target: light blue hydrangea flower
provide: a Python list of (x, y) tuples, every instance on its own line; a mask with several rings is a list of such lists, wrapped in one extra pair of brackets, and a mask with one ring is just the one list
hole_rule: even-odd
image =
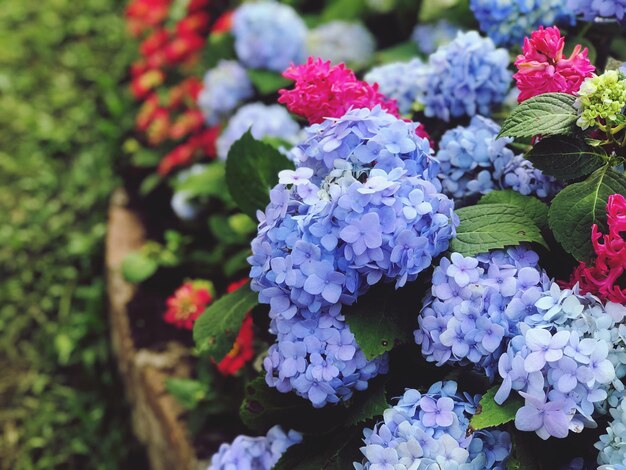
[(254, 94), (254, 90), (245, 70), (237, 61), (227, 60), (221, 60), (216, 67), (206, 72), (203, 83), (203, 88), (199, 94), (198, 99), (198, 105), (204, 116), (206, 123), (210, 126), (217, 125), (221, 119), (228, 117), (241, 102), (249, 98)]
[(365, 446), (360, 449), (364, 457), (363, 461), (354, 463), (356, 470), (395, 469), (428, 469), (433, 468), (475, 470), (505, 469), (512, 447), (511, 437), (507, 432), (496, 430), (483, 430), (472, 433), (468, 432), (470, 417), (475, 413), (480, 395), (473, 396), (457, 392), (457, 385), (455, 381), (436, 382), (424, 395), (413, 389), (407, 389), (396, 405), (385, 411), (383, 420), (372, 429), (366, 428), (363, 433)]
[(441, 19), (435, 23), (417, 24), (414, 29), (411, 37), (417, 46), (418, 50), (425, 55), (429, 55), (434, 52), (437, 48), (449, 44), (456, 36), (460, 28), (444, 19)]
[(525, 195), (533, 195), (544, 199), (552, 196), (561, 188), (554, 178), (545, 176), (521, 155), (516, 155), (506, 146), (514, 140), (510, 138), (496, 138), (501, 128), (494, 121), (480, 116), (474, 116), (467, 127), (461, 126), (448, 130), (442, 137), (437, 155), (440, 165), (440, 176), (444, 193), (459, 200), (467, 200), (475, 196), (487, 193), (495, 189), (512, 189)]
[(289, 6), (273, 2), (259, 2), (257, 3), (245, 3), (237, 9), (233, 17), (232, 30), (235, 40), (235, 50), (239, 59), (246, 67), (272, 70), (281, 72), (292, 63), (302, 63), (305, 58), (305, 43), (307, 28), (294, 9)]
[(285, 108), (279, 105), (267, 105), (260, 103), (252, 103), (243, 106), (231, 117), (227, 125), (220, 135), (216, 142), (218, 158), (226, 159), (229, 150), (233, 143), (239, 139), (246, 132), (250, 130), (254, 138), (260, 140), (265, 137), (274, 137), (294, 144), (301, 129)]
[(480, 30), (486, 34), (499, 46), (521, 46), (524, 38), (540, 26), (551, 26), (558, 23), (565, 23), (574, 24), (574, 16), (563, 0), (470, 0), (470, 6), (480, 26)]
[(310, 31), (307, 36), (307, 55), (321, 58), (326, 61), (330, 61), (334, 64), (345, 63), (354, 69), (359, 69), (368, 64), (372, 59), (376, 47), (375, 38), (363, 24), (336, 20), (321, 25)]
[(433, 117), (448, 121), (452, 118), (480, 114), (488, 117), (494, 107), (502, 103), (506, 97), (510, 87), (512, 75), (508, 69), (509, 55), (505, 49), (497, 49), (491, 39), (481, 37), (475, 30), (465, 33), (459, 32), (456, 38), (449, 44), (440, 48), (428, 58), (431, 72), (426, 94), (422, 102), (426, 116)]
[(581, 15), (585, 21), (592, 21), (598, 18), (604, 18), (615, 19), (624, 24), (626, 24), (626, 0), (568, 0), (567, 5), (576, 15)]
[(618, 405), (610, 409), (610, 413), (612, 420), (606, 430), (606, 434), (600, 436), (600, 440), (594, 445), (599, 451), (597, 463), (601, 464), (600, 469), (611, 470), (617, 470), (626, 469), (626, 398), (621, 398)]
[(430, 74), (429, 68), (418, 57), (408, 62), (401, 62), (391, 63), (376, 67), (371, 70), (365, 75), (364, 80), (371, 84), (378, 83), (380, 92), (384, 95), (397, 101), (399, 109), (402, 114), (410, 113), (416, 101), (422, 101), (427, 88)]
[(269, 470), (277, 463), (281, 456), (289, 447), (302, 441), (302, 434), (292, 430), (285, 433), (280, 426), (274, 426), (268, 432), (266, 436), (254, 437), (238, 435), (232, 443), (225, 443), (221, 445), (217, 453), (213, 455), (208, 470), (223, 470), (248, 469)]

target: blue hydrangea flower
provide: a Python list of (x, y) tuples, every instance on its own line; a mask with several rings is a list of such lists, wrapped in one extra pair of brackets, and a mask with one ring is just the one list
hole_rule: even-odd
[(478, 114), (489, 116), (493, 108), (503, 102), (510, 88), (512, 75), (508, 69), (509, 55), (505, 49), (497, 49), (491, 39), (481, 37), (475, 30), (465, 33), (459, 32), (456, 38), (449, 44), (440, 48), (428, 58), (431, 71), (427, 91), (422, 103), (426, 116), (433, 117), (448, 121), (452, 118), (466, 115), (471, 116)]
[(365, 446), (360, 449), (364, 457), (363, 461), (354, 463), (356, 470), (399, 469), (422, 469), (433, 468), (475, 470), (504, 469), (512, 448), (511, 436), (507, 432), (496, 430), (483, 430), (472, 433), (468, 432), (470, 418), (475, 412), (480, 395), (474, 396), (458, 393), (456, 381), (436, 382), (424, 395), (413, 389), (408, 389), (395, 405), (384, 412), (383, 420), (372, 429), (366, 428), (363, 433)]
[(450, 43), (456, 36), (460, 28), (444, 19), (441, 19), (435, 23), (417, 24), (414, 29), (411, 37), (417, 46), (418, 50), (425, 55), (429, 55), (437, 49)]
[(495, 189), (512, 189), (525, 195), (533, 195), (543, 199), (553, 196), (560, 187), (554, 178), (545, 176), (521, 155), (516, 155), (506, 146), (514, 140), (510, 138), (496, 138), (501, 128), (494, 121), (480, 116), (474, 116), (467, 127), (461, 126), (448, 130), (442, 137), (437, 154), (441, 169), (440, 174), (444, 193), (459, 200), (464, 200), (480, 194), (485, 194)]
[(330, 61), (334, 64), (345, 63), (354, 69), (359, 69), (366, 65), (372, 60), (376, 45), (375, 39), (368, 29), (359, 23), (336, 20), (321, 25), (310, 31), (307, 36), (307, 56), (320, 57), (326, 61)]
[(292, 7), (273, 2), (259, 2), (257, 3), (246, 3), (238, 8), (233, 17), (232, 30), (235, 40), (235, 50), (240, 61), (247, 67), (273, 70), (281, 72), (292, 63), (301, 63), (305, 58), (305, 42), (307, 30), (305, 24)]
[(538, 266), (538, 255), (527, 247), (521, 247), (499, 250), (473, 257), (464, 257), (458, 253), (453, 253), (449, 257), (443, 257), (433, 273), (431, 291), (426, 297), (418, 319), (419, 327), (414, 333), (416, 343), (421, 346), (423, 356), (430, 362), (435, 362), (439, 365), (447, 364), (470, 365), (485, 372), (490, 379), (495, 376), (498, 359), (505, 350), (509, 339), (520, 333), (519, 324), (527, 316), (539, 312), (534, 304), (542, 295), (544, 285), (549, 283), (547, 276)]
[(399, 62), (386, 64), (372, 69), (365, 75), (364, 80), (371, 84), (378, 83), (380, 92), (384, 95), (397, 101), (399, 109), (402, 114), (410, 113), (416, 101), (423, 101), (423, 97), (426, 91), (430, 74), (428, 67), (418, 57), (408, 62)]
[(254, 138), (260, 140), (264, 137), (274, 137), (292, 143), (296, 142), (300, 129), (299, 125), (292, 118), (285, 108), (279, 105), (267, 105), (260, 103), (252, 103), (243, 106), (233, 115), (217, 140), (216, 144), (218, 157), (225, 160), (231, 145), (250, 129)]
[(221, 119), (228, 117), (241, 102), (249, 98), (253, 95), (254, 91), (251, 83), (244, 68), (240, 66), (237, 61), (225, 60), (221, 60), (216, 67), (206, 72), (203, 82), (204, 86), (198, 96), (198, 105), (204, 116), (206, 123), (210, 126), (217, 125)]
[(241, 435), (237, 436), (231, 444), (225, 443), (221, 445), (217, 453), (212, 456), (208, 470), (223, 470), (248, 469), (269, 470), (277, 463), (281, 456), (289, 447), (302, 441), (302, 434), (292, 430), (285, 433), (280, 426), (274, 426), (268, 432), (266, 436), (252, 437)]
[(621, 398), (617, 406), (610, 409), (610, 414), (612, 418), (606, 430), (606, 434), (600, 436), (600, 440), (594, 446), (599, 450), (598, 459), (598, 463), (601, 464), (600, 469), (611, 470), (619, 470), (626, 467), (626, 398)]
[(480, 29), (499, 46), (521, 46), (524, 38), (540, 26), (551, 26), (557, 23), (565, 23), (574, 24), (575, 21), (571, 11), (563, 0), (470, 0), (470, 7), (479, 23)]
[(615, 19), (625, 25), (626, 19), (626, 0), (568, 0), (567, 5), (576, 15), (581, 15), (585, 21), (592, 21), (598, 18), (604, 18)]

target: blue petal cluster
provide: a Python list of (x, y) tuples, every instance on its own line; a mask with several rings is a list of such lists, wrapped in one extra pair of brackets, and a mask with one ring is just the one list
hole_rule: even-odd
[(254, 90), (245, 70), (237, 61), (227, 60), (221, 60), (216, 67), (206, 72), (203, 82), (204, 86), (198, 96), (198, 105), (204, 116), (206, 123), (210, 126), (217, 125), (221, 119), (228, 117), (241, 102), (249, 98), (254, 94)]
[(448, 122), (451, 118), (479, 114), (489, 116), (493, 107), (503, 102), (510, 88), (512, 75), (508, 69), (509, 55), (506, 49), (497, 49), (491, 39), (481, 37), (475, 30), (465, 33), (459, 32), (456, 38), (450, 43), (440, 48), (429, 57), (430, 76), (426, 94), (422, 103), (426, 116), (439, 118)]
[(514, 140), (510, 138), (496, 138), (501, 127), (491, 120), (480, 116), (473, 116), (469, 126), (461, 126), (451, 129), (444, 133), (440, 142), (437, 157), (441, 167), (440, 174), (444, 193), (461, 201), (476, 195), (485, 194), (495, 189), (512, 189), (525, 195), (534, 195), (544, 199), (553, 195), (558, 191), (559, 186), (554, 178), (545, 176), (521, 155), (516, 155), (506, 146)]
[(414, 29), (411, 37), (417, 46), (418, 50), (425, 55), (429, 55), (434, 52), (437, 48), (449, 44), (456, 36), (460, 28), (444, 19), (441, 19), (435, 23), (417, 24)]
[(400, 120), (378, 108), (370, 109), (355, 109), (338, 119), (327, 120), (307, 129), (307, 139), (291, 151), (298, 168), (279, 173), (279, 183), (270, 193), (270, 202), (264, 213), (260, 213), (257, 237), (252, 241), (251, 272), (251, 288), (259, 293), (259, 301), (270, 305), (273, 332), (279, 337), (265, 365), (269, 384), (283, 390), (294, 390), (318, 406), (349, 396), (350, 390), (364, 388), (367, 379), (382, 371), (386, 366), (383, 360), (367, 362), (341, 316), (342, 304), (351, 304), (372, 285), (382, 280), (395, 281), (398, 287), (413, 279), (446, 249), (458, 223), (451, 200), (439, 192), (436, 163), (431, 159), (428, 141), (415, 135), (416, 124)]
[(356, 470), (399, 469), (428, 469), (433, 468), (474, 470), (505, 469), (507, 460), (512, 448), (511, 437), (507, 432), (496, 430), (482, 430), (469, 435), (468, 430), (470, 417), (475, 413), (481, 395), (473, 396), (458, 393), (456, 381), (436, 382), (424, 395), (413, 389), (407, 389), (396, 405), (384, 412), (384, 421), (377, 424), (373, 429), (365, 428), (364, 433), (364, 446), (361, 451), (365, 457), (361, 463), (354, 462)]
[(240, 138), (249, 130), (255, 139), (260, 140), (265, 137), (274, 137), (294, 144), (300, 131), (300, 127), (283, 106), (277, 105), (266, 105), (262, 103), (252, 103), (243, 106), (233, 115), (217, 140), (216, 144), (218, 157), (225, 160), (231, 145)]
[(517, 411), (515, 422), (516, 428), (523, 431), (533, 431), (544, 440), (551, 436), (565, 438), (570, 431), (581, 432), (584, 427), (595, 427), (593, 412), (602, 409), (610, 391), (616, 388), (623, 390), (623, 385), (619, 379), (623, 376), (625, 362), (622, 322), (626, 314), (626, 307), (611, 303), (604, 305), (591, 295), (580, 295), (576, 289), (561, 290), (554, 282), (535, 303), (538, 312), (526, 317), (520, 327), (520, 335), (511, 339), (506, 352), (499, 359), (498, 370), (503, 381), (495, 397), (495, 401), (502, 404), (514, 389), (524, 398), (526, 404)]
[(479, 24), (480, 30), (486, 34), (499, 46), (521, 46), (524, 38), (540, 26), (551, 26), (558, 23), (567, 23), (574, 24), (575, 20), (571, 11), (562, 0), (470, 0), (470, 6)]
[(307, 38), (307, 55), (321, 58), (325, 61), (330, 60), (333, 64), (346, 63), (352, 68), (359, 69), (366, 65), (372, 60), (376, 45), (375, 39), (368, 29), (359, 23), (336, 20), (321, 25), (309, 32)]
[(302, 434), (292, 430), (285, 433), (280, 426), (274, 426), (268, 432), (266, 436), (252, 437), (241, 435), (237, 436), (233, 442), (229, 444), (225, 443), (221, 445), (217, 453), (213, 455), (208, 470), (235, 470), (244, 469), (269, 470), (277, 463), (283, 453), (291, 446), (302, 441)]
[(505, 250), (499, 250), (473, 257), (464, 257), (458, 253), (452, 253), (450, 257), (443, 257), (433, 273), (431, 291), (426, 297), (423, 308), (418, 317), (419, 328), (414, 332), (415, 340), (421, 347), (423, 356), (430, 362), (464, 365), (472, 364), (474, 368), (482, 370), (492, 379), (495, 375), (499, 357), (506, 349), (508, 340), (520, 333), (519, 324), (526, 316), (538, 312), (534, 304), (542, 295), (544, 284), (550, 284), (547, 276), (538, 266), (538, 255), (529, 248), (522, 246)]
[(292, 63), (302, 63), (305, 58), (305, 42), (307, 29), (303, 21), (292, 7), (273, 2), (259, 2), (257, 3), (245, 3), (237, 9), (233, 17), (232, 32), (235, 39), (235, 51), (240, 61), (247, 67), (273, 70), (281, 72)]
[(617, 406), (610, 409), (610, 413), (612, 420), (606, 430), (606, 434), (602, 435), (599, 441), (594, 445), (599, 451), (598, 457), (599, 470), (621, 470), (626, 469), (626, 398), (621, 398)]
[(422, 102), (427, 88), (430, 73), (428, 68), (419, 58), (415, 58), (408, 62), (399, 62), (386, 64), (372, 69), (365, 75), (364, 80), (372, 84), (378, 83), (380, 92), (386, 96), (397, 101), (399, 109), (402, 114), (410, 113), (416, 101)]
[(606, 18), (615, 19), (624, 24), (626, 23), (626, 0), (568, 0), (567, 7), (573, 11), (576, 15), (580, 15), (586, 21), (592, 21), (598, 18)]

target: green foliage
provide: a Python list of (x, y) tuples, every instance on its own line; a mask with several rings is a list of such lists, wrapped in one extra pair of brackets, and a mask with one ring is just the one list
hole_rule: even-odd
[(616, 193), (626, 195), (626, 177), (622, 174), (615, 171), (607, 165), (597, 170), (584, 181), (567, 186), (553, 199), (549, 214), (549, 223), (556, 239), (568, 253), (572, 254), (577, 260), (588, 260), (593, 253), (591, 241), (591, 226), (597, 223), (602, 230), (606, 229), (606, 204), (609, 196)]
[(209, 306), (194, 324), (193, 335), (197, 348), (201, 352), (206, 352), (212, 357), (218, 360), (222, 358), (231, 350), (244, 318), (245, 314), (257, 305), (257, 294), (249, 289), (249, 284), (223, 296)]
[(360, 459), (358, 448), (362, 443), (359, 429), (340, 430), (323, 436), (305, 436), (304, 441), (289, 448), (273, 468), (277, 470), (343, 470), (353, 468), (352, 463)]
[(532, 220), (536, 226), (542, 229), (547, 228), (548, 224), (548, 206), (535, 197), (531, 196), (526, 196), (512, 190), (495, 190), (481, 197), (478, 204), (487, 204), (502, 203), (512, 205), (517, 207), (524, 212), (526, 216)]
[(277, 92), (279, 89), (287, 87), (292, 83), (292, 81), (283, 77), (278, 73), (269, 70), (249, 69), (247, 72), (249, 79), (261, 95), (269, 95)]
[(515, 397), (511, 397), (502, 405), (498, 405), (494, 400), (494, 398), (499, 386), (494, 386), (487, 391), (481, 398), (477, 412), (472, 417), (470, 421), (470, 427), (474, 430), (478, 430), (498, 426), (509, 422), (515, 420), (515, 415), (518, 409), (523, 406), (523, 400), (515, 393)]
[(417, 46), (413, 40), (409, 40), (380, 51), (376, 55), (376, 61), (383, 64), (388, 63), (402, 61), (408, 61), (417, 56), (418, 52)]
[(471, 256), (494, 249), (499, 249), (509, 246), (514, 246), (524, 242), (535, 242), (547, 247), (538, 227), (528, 215), (516, 205), (498, 203), (496, 204), (483, 204), (462, 208), (456, 211), (460, 219), (460, 224), (457, 230), (457, 236), (450, 244), (450, 251), (458, 252), (466, 256)]
[(109, 192), (118, 184), (114, 171), (124, 132), (132, 127), (133, 111), (122, 84), (134, 47), (125, 35), (121, 3), (108, 0), (53, 0), (44, 4), (36, 0), (4, 1), (0, 13), (0, 243), (0, 351), (0, 387), (0, 467), (14, 469), (94, 468), (98, 469), (143, 468), (139, 463), (128, 461), (129, 453), (139, 449), (133, 440), (123, 392), (110, 357), (106, 319), (102, 257)]
[(219, 161), (215, 161), (205, 165), (203, 170), (197, 173), (191, 175), (182, 182), (173, 178), (173, 186), (176, 191), (185, 191), (189, 193), (190, 197), (212, 197), (217, 198), (227, 203), (231, 201), (228, 192), (225, 181), (225, 166), (223, 162)]
[(144, 281), (153, 275), (158, 270), (158, 263), (153, 259), (139, 251), (130, 254), (123, 260), (122, 269), (123, 276), (128, 282), (137, 283)]
[(201, 400), (205, 398), (207, 391), (207, 385), (201, 382), (193, 379), (176, 378), (172, 377), (167, 379), (165, 384), (167, 390), (180, 404), (184, 408), (190, 410), (195, 408)]
[(526, 157), (537, 168), (545, 174), (565, 181), (587, 176), (605, 164), (607, 159), (606, 152), (600, 147), (594, 147), (586, 143), (583, 139), (561, 136), (554, 136), (543, 139), (535, 145)]
[(546, 136), (570, 134), (574, 131), (576, 121), (578, 116), (573, 104), (576, 97), (561, 93), (546, 93), (528, 99), (512, 110), (502, 126), (499, 137), (531, 137), (537, 135)]
[(375, 379), (370, 382), (366, 393), (357, 394), (350, 406), (348, 412), (346, 419), (346, 425), (351, 426), (355, 426), (372, 419), (383, 415), (384, 411), (389, 407), (386, 397), (385, 390), (387, 377), (383, 376)]
[(256, 210), (264, 209), (269, 201), (269, 191), (278, 181), (278, 172), (284, 169), (294, 168), (292, 163), (288, 159), (272, 146), (253, 138), (250, 130), (232, 145), (228, 155), (226, 166), (226, 181), (231, 195), (240, 210), (256, 220)]

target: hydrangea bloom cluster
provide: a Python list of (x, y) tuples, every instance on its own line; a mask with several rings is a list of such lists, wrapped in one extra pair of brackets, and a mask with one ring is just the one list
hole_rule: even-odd
[(445, 194), (461, 200), (480, 194), (484, 194), (496, 189), (511, 189), (526, 195), (532, 194), (544, 199), (554, 194), (558, 187), (555, 179), (544, 175), (521, 155), (516, 156), (507, 146), (513, 140), (509, 138), (497, 138), (500, 128), (494, 121), (480, 116), (474, 116), (467, 127), (460, 126), (447, 131), (442, 137), (437, 155), (440, 166), (440, 176)]
[(592, 21), (598, 18), (612, 18), (618, 20), (623, 24), (626, 20), (626, 0), (568, 0), (567, 5), (575, 14), (580, 15), (586, 21)]
[(593, 225), (591, 238), (596, 257), (592, 265), (581, 262), (574, 272), (568, 285), (570, 287), (578, 284), (583, 293), (590, 292), (605, 301), (609, 301), (626, 304), (626, 288), (620, 285), (620, 280), (626, 269), (626, 242), (621, 233), (626, 231), (626, 199), (620, 193), (609, 196), (607, 206), (607, 224), (609, 230), (607, 234), (602, 234), (596, 224)]
[(519, 334), (519, 324), (526, 316), (538, 312), (534, 304), (543, 292), (543, 285), (549, 282), (547, 276), (538, 266), (538, 255), (531, 249), (521, 246), (505, 250), (498, 250), (473, 257), (464, 257), (457, 252), (443, 258), (433, 272), (431, 292), (426, 296), (423, 308), (418, 317), (419, 328), (414, 333), (416, 343), (421, 346), (423, 356), (430, 362), (465, 365), (470, 364), (483, 371), (492, 379), (495, 375), (498, 358), (505, 350), (507, 340)]
[(166, 300), (167, 309), (164, 315), (165, 321), (174, 325), (179, 328), (192, 329), (195, 321), (204, 311), (209, 304), (213, 301), (213, 285), (208, 281), (200, 280), (186, 281), (182, 286), (177, 289), (172, 296)]
[(595, 69), (587, 57), (588, 50), (577, 44), (569, 57), (565, 57), (563, 51), (566, 39), (560, 35), (560, 31), (556, 26), (547, 28), (540, 26), (538, 30), (533, 32), (530, 37), (524, 38), (523, 53), (517, 57), (515, 62), (518, 72), (513, 76), (520, 91), (518, 102), (522, 102), (536, 95), (552, 92), (575, 94), (579, 89), (586, 77), (590, 77)]
[(410, 113), (416, 101), (423, 102), (423, 97), (426, 91), (430, 74), (427, 66), (417, 57), (408, 62), (399, 62), (386, 64), (372, 69), (364, 77), (365, 81), (373, 85), (377, 84), (380, 90), (384, 95), (397, 101), (398, 106), (400, 113), (405, 114)]
[(502, 103), (508, 93), (512, 77), (508, 70), (509, 56), (505, 49), (497, 49), (491, 39), (481, 37), (475, 30), (465, 33), (459, 32), (456, 38), (450, 43), (440, 48), (428, 58), (431, 71), (426, 94), (423, 103), (425, 116), (440, 118), (447, 121), (454, 117), (479, 114), (488, 116), (495, 105)]
[(626, 398), (622, 398), (617, 406), (610, 409), (610, 413), (612, 420), (606, 430), (606, 434), (602, 435), (595, 446), (599, 450), (598, 459), (598, 463), (602, 465), (599, 469), (612, 470), (619, 470), (626, 467)]
[(328, 120), (307, 129), (308, 138), (292, 151), (298, 169), (280, 172), (279, 184), (270, 192), (271, 203), (260, 217), (258, 234), (252, 243), (251, 269), (252, 289), (259, 292), (259, 301), (270, 304), (270, 316), (273, 320), (272, 329), (278, 336), (278, 342), (266, 362), (267, 382), (281, 390), (295, 390), (318, 406), (349, 396), (351, 389), (365, 386), (363, 377), (371, 377), (385, 366), (381, 361), (367, 363), (340, 314), (342, 304), (351, 304), (372, 285), (383, 279), (396, 281), (397, 287), (413, 279), (446, 249), (458, 223), (451, 200), (439, 192), (432, 175), (436, 173), (436, 164), (431, 161), (428, 141), (415, 135), (416, 124), (400, 120), (378, 108), (350, 111), (339, 119)]
[(355, 469), (361, 470), (396, 469), (400, 470), (437, 468), (474, 470), (505, 469), (507, 460), (512, 448), (511, 436), (506, 432), (497, 430), (483, 430), (468, 435), (469, 419), (475, 412), (480, 396), (473, 396), (457, 392), (457, 385), (455, 381), (436, 382), (424, 395), (413, 389), (407, 389), (396, 405), (384, 412), (384, 420), (372, 429), (366, 428), (364, 432), (364, 446), (361, 451), (365, 457), (361, 463), (355, 462)]
[(251, 97), (254, 93), (252, 85), (245, 70), (237, 61), (227, 60), (221, 60), (215, 68), (211, 69), (205, 74), (204, 81), (204, 87), (198, 96), (198, 105), (202, 112), (207, 124), (212, 126), (218, 124), (220, 120), (226, 117), (243, 101)]
[(571, 11), (562, 0), (532, 0), (528, 1), (508, 0), (470, 0), (470, 6), (479, 24), (480, 30), (486, 33), (498, 46), (510, 46), (521, 45), (524, 37), (539, 26), (543, 26), (566, 22), (574, 24), (574, 18)]
[(460, 28), (444, 19), (441, 19), (435, 23), (419, 24), (413, 30), (411, 38), (415, 43), (419, 51), (426, 55), (433, 53), (437, 48), (449, 44), (456, 36)]
[(295, 122), (285, 108), (279, 105), (266, 105), (262, 103), (252, 103), (243, 106), (232, 116), (227, 125), (217, 140), (216, 144), (218, 157), (222, 159), (226, 159), (229, 150), (233, 143), (243, 136), (244, 133), (250, 130), (254, 138), (260, 140), (264, 137), (273, 137), (281, 139), (285, 141), (294, 143), (300, 130), (300, 126)]
[(372, 59), (376, 46), (375, 39), (368, 29), (359, 23), (336, 20), (321, 25), (309, 32), (307, 38), (307, 55), (315, 57), (320, 57), (335, 64), (344, 62), (355, 68), (360, 68), (368, 64)]
[(258, 2), (256, 3), (246, 3), (237, 9), (232, 20), (232, 30), (235, 40), (235, 50), (240, 61), (247, 67), (273, 70), (279, 72), (283, 70), (293, 62), (300, 63), (305, 59), (305, 44), (307, 29), (303, 21), (295, 11), (289, 6), (274, 2)]
[(208, 470), (252, 469), (269, 470), (276, 464), (282, 455), (289, 447), (302, 441), (302, 434), (292, 430), (285, 433), (280, 426), (274, 426), (268, 432), (266, 436), (252, 437), (241, 435), (237, 436), (231, 444), (225, 443), (221, 445), (217, 453), (213, 455)]
[(371, 85), (356, 78), (355, 74), (343, 64), (332, 66), (330, 61), (309, 57), (306, 63), (298, 66), (292, 66), (285, 70), (283, 76), (295, 81), (294, 90), (280, 89), (278, 102), (286, 105), (289, 111), (305, 118), (312, 124), (320, 123), (327, 118), (341, 118), (349, 109), (364, 108), (371, 109), (378, 105), (394, 116), (398, 115), (397, 104), (380, 93), (377, 85)]
[(580, 114), (576, 124), (583, 129), (596, 126), (602, 129), (609, 129), (626, 121), (624, 117), (624, 110), (626, 106), (626, 76), (621, 71), (610, 70), (599, 76), (588, 77), (583, 83), (578, 91), (578, 96), (574, 104)]
[(582, 295), (576, 290), (562, 290), (554, 282), (534, 304), (538, 312), (526, 318), (520, 328), (521, 333), (509, 342), (507, 352), (500, 357), (498, 367), (503, 382), (495, 397), (496, 402), (502, 403), (514, 389), (524, 398), (526, 404), (517, 411), (515, 422), (517, 429), (524, 431), (533, 431), (544, 440), (551, 436), (565, 438), (570, 431), (581, 432), (583, 428), (596, 426), (592, 414), (608, 397), (607, 391), (612, 386), (623, 390), (623, 385), (619, 379), (624, 374), (626, 361), (622, 332), (618, 325), (625, 317), (626, 307), (611, 303), (604, 305), (591, 295)]

